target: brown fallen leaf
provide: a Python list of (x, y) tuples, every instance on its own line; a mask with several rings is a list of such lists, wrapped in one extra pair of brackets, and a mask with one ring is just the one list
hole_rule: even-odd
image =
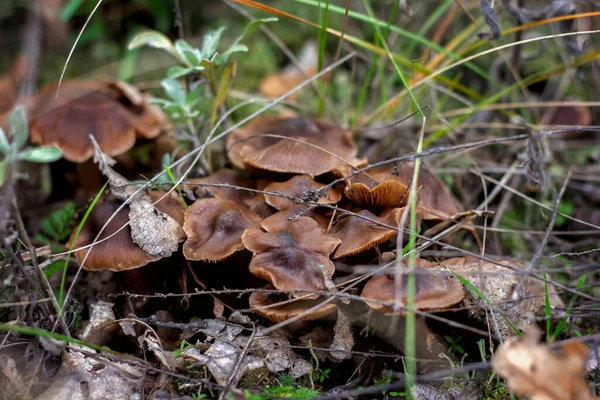
[(592, 395), (586, 381), (586, 374), (585, 364), (588, 357), (588, 351), (586, 346), (579, 342), (570, 342), (561, 347), (559, 351), (554, 352), (546, 345), (538, 342), (542, 333), (535, 326), (531, 326), (521, 337), (515, 337), (508, 340), (499, 347), (492, 361), (492, 367), (495, 372), (506, 380), (509, 386), (516, 394), (526, 396), (532, 400), (596, 400), (600, 398)]

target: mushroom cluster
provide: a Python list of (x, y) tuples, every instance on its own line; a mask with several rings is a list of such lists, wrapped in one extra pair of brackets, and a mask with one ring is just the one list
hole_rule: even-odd
[[(203, 178), (189, 179), (186, 183), (187, 192), (197, 197), (185, 213), (184, 228), (188, 238), (182, 249), (187, 260), (203, 263), (223, 262), (237, 252), (249, 252), (253, 255), (246, 270), (268, 284), (250, 296), (250, 306), (258, 314), (274, 321), (280, 321), (295, 317), (305, 320), (317, 319), (336, 310), (335, 302), (323, 302), (324, 292), (337, 290), (333, 278), (353, 271), (336, 271), (336, 263), (353, 266), (376, 258), (378, 253), (394, 249), (399, 225), (409, 219), (404, 217), (412, 177), (413, 163), (400, 163), (353, 173), (367, 164), (367, 160), (359, 158), (352, 131), (344, 130), (324, 119), (296, 118), (270, 116), (257, 119), (244, 127), (233, 131), (226, 141), (227, 155), (236, 170), (225, 169)], [(427, 170), (421, 172), (423, 182), (419, 192), (418, 219), (433, 226), (460, 212), (458, 203), (440, 180)], [(422, 299), (433, 298), (450, 289), (461, 292), (444, 293), (452, 300), (438, 307), (424, 299), (427, 310), (448, 307), (463, 299), (462, 286), (452, 277), (439, 278), (435, 270), (428, 270), (428, 277), (419, 280)], [(381, 279), (390, 280), (384, 274), (372, 278), (365, 288), (365, 297), (369, 297), (368, 288), (381, 286)], [(439, 281), (439, 285), (430, 282), (430, 275)]]
[[(335, 301), (323, 302), (323, 296), (337, 290), (333, 279), (354, 273), (353, 266), (381, 259), (381, 253), (395, 250), (398, 227), (408, 219), (405, 215), (413, 164), (403, 163), (359, 171), (368, 160), (358, 158), (352, 131), (343, 130), (323, 119), (268, 117), (258, 118), (245, 127), (233, 131), (227, 140), (227, 154), (235, 169), (223, 169), (205, 177), (187, 179), (185, 183), (187, 202), (172, 192), (167, 198), (161, 191), (150, 191), (147, 195), (156, 205), (156, 210), (178, 222), (184, 233), (182, 254), (188, 261), (187, 267), (196, 282), (205, 288), (246, 289), (264, 287), (250, 295), (249, 306), (258, 314), (275, 322), (295, 317), (304, 320), (320, 318), (337, 310)], [(129, 228), (118, 230), (129, 220), (122, 211), (108, 225), (100, 239), (108, 238), (93, 248), (84, 266), (88, 270), (108, 269), (118, 271), (135, 269), (158, 260), (160, 255), (146, 253), (131, 237)], [(419, 272), (425, 272), (417, 277), (417, 307), (424, 310), (442, 309), (460, 302), (464, 295), (461, 284), (423, 260), (419, 260)], [(421, 174), (423, 181), (418, 197), (418, 221), (434, 226), (461, 211), (458, 204), (441, 181), (424, 169)], [(363, 295), (372, 308), (386, 312), (396, 312), (403, 307), (403, 300), (396, 293), (405, 289), (396, 275), (374, 275), (364, 288)], [(85, 230), (72, 243), (77, 247), (90, 244), (120, 203), (107, 200), (93, 210)], [(131, 135), (143, 130), (145, 117), (143, 113), (132, 119), (140, 118), (138, 128), (131, 128)], [(81, 262), (87, 251), (80, 251), (75, 254)], [(95, 91), (92, 96), (104, 96), (102, 91)], [(336, 264), (347, 267), (336, 271)], [(44, 126), (43, 116), (37, 123)]]

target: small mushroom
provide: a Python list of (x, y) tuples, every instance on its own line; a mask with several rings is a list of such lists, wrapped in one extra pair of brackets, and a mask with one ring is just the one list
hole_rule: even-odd
[(376, 222), (397, 228), (401, 220), (403, 214), (406, 208), (395, 208), (385, 210), (378, 216), (367, 210), (362, 210), (358, 212), (358, 216), (350, 215), (346, 215), (340, 218), (331, 231), (332, 235), (341, 241), (340, 245), (333, 254), (332, 258), (335, 259), (346, 257), (358, 254), (373, 248), (397, 236), (397, 230), (393, 229), (377, 224)]
[[(123, 271), (141, 267), (151, 262), (159, 260), (160, 256), (153, 256), (143, 250), (132, 241), (130, 226), (126, 227), (115, 234), (121, 228), (129, 221), (128, 211), (126, 207), (118, 213), (108, 225), (98, 240), (99, 241), (114, 234), (112, 237), (93, 246), (83, 268), (90, 271), (105, 270), (116, 271)], [(75, 239), (76, 229), (74, 230), (67, 246), (73, 245), (73, 249), (90, 245), (106, 222), (119, 206), (119, 202), (112, 200), (95, 205), (79, 235)], [(76, 257), (81, 264), (89, 249), (85, 249), (74, 252)]]
[(302, 217), (307, 217), (316, 221), (322, 229), (326, 229), (329, 224), (329, 218), (326, 217), (316, 212), (314, 207), (302, 205), (295, 205), (295, 206), (282, 211), (280, 211), (266, 218), (261, 222), (261, 226), (268, 232), (278, 231), (284, 229), (290, 222)]
[(408, 199), (409, 191), (407, 183), (401, 181), (400, 177), (386, 171), (368, 171), (368, 174), (358, 174), (348, 179), (345, 191), (346, 197), (358, 205), (382, 207), (383, 208), (404, 206)]
[[(268, 116), (256, 119), (243, 128), (235, 130), (227, 137), (227, 150), (228, 156), (232, 163), (241, 168), (249, 167), (258, 170), (289, 174), (304, 174), (314, 177), (331, 171), (341, 164), (361, 165), (364, 161), (356, 159), (357, 148), (353, 141), (353, 132), (342, 130), (330, 122), (320, 119), (315, 120), (306, 118), (289, 118)], [(265, 136), (265, 134), (272, 134), (294, 139), (290, 140)]]
[[(254, 253), (249, 268), (250, 272), (259, 277), (269, 281), (276, 289), (288, 291), (294, 290), (321, 291), (333, 286), (331, 279), (336, 267), (328, 257), (339, 244), (339, 240), (325, 233), (323, 229), (319, 227), (317, 222), (307, 217), (301, 217), (287, 224), (283, 229), (267, 233), (255, 228), (246, 230), (242, 236), (242, 240), (246, 248)], [(318, 294), (314, 294), (311, 298), (316, 298)]]
[[(298, 175), (284, 182), (272, 182), (267, 185), (264, 190), (278, 193), (282, 193), (292, 197), (299, 198), (307, 191), (314, 191), (320, 189), (323, 185), (317, 182), (309, 176), (305, 175)], [(267, 203), (278, 210), (286, 210), (298, 204), (290, 199), (285, 197), (273, 195), (265, 195), (266, 201)], [(327, 204), (336, 204), (341, 198), (341, 194), (334, 189), (330, 189), (325, 197), (319, 197), (317, 201)]]
[(154, 138), (160, 134), (165, 125), (165, 116), (157, 107), (147, 104), (146, 99), (134, 88), (121, 82), (106, 83), (99, 81), (69, 80), (63, 82), (57, 99), (56, 96), (58, 83), (47, 85), (32, 100), (32, 119), (30, 123), (31, 141), (46, 145), (55, 146), (62, 150), (65, 159), (79, 164), (87, 160), (94, 154), (94, 149), (88, 135), (93, 135), (104, 153), (110, 156), (117, 156), (132, 148), (137, 136), (145, 138)]
[(246, 229), (260, 226), (260, 218), (244, 207), (231, 201), (217, 198), (208, 198), (195, 201), (187, 210), (183, 227), (188, 237), (183, 246), (183, 252), (187, 260), (215, 262), (228, 258), (235, 253), (244, 249), (241, 237)]
[[(442, 310), (453, 306), (461, 302), (465, 295), (462, 285), (456, 278), (440, 271), (433, 271), (425, 260), (418, 260), (415, 270), (415, 306), (417, 310)], [(363, 290), (361, 296), (365, 298), (365, 303), (373, 309), (387, 313), (397, 313), (393, 308), (398, 307), (398, 313), (404, 316), (407, 298), (407, 287), (408, 277), (403, 273), (389, 273), (374, 276), (368, 281)], [(387, 306), (379, 302), (392, 303), (396, 306)], [(395, 280), (401, 277), (399, 288)]]
[(252, 197), (252, 193), (248, 191), (235, 188), (230, 188), (218, 186), (210, 186), (214, 184), (222, 184), (240, 187), (253, 188), (250, 182), (231, 169), (222, 169), (206, 177), (200, 178), (194, 178), (186, 180), (186, 186), (191, 189), (194, 194), (197, 198), (214, 197), (233, 201), (239, 204)]
[[(318, 305), (324, 301), (321, 299), (298, 299), (290, 301), (289, 297), (282, 295), (271, 295), (260, 292), (253, 292), (249, 299), (249, 303), (252, 310), (258, 314), (272, 321), (279, 322), (284, 321), (297, 316)], [(312, 311), (306, 315), (300, 318), (300, 321), (306, 321), (319, 319), (334, 312), (337, 307), (335, 303), (329, 302)], [(264, 288), (267, 289), (272, 289), (271, 285)]]

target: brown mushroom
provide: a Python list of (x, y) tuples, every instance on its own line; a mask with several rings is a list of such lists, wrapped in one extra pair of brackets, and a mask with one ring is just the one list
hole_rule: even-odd
[(146, 99), (134, 88), (121, 82), (106, 83), (99, 81), (69, 80), (62, 83), (57, 99), (56, 97), (58, 84), (52, 84), (45, 87), (32, 99), (32, 119), (30, 123), (31, 140), (44, 145), (55, 146), (62, 150), (65, 159), (79, 163), (86, 161), (93, 155), (94, 149), (88, 135), (93, 135), (104, 153), (110, 156), (116, 156), (123, 153), (133, 147), (137, 137), (152, 138), (160, 134), (165, 125), (165, 117), (158, 108), (147, 104)]
[[(279, 322), (284, 321), (297, 316), (318, 305), (324, 301), (321, 299), (296, 299), (292, 301), (286, 296), (279, 295), (271, 295), (259, 292), (253, 292), (249, 299), (249, 303), (252, 310), (258, 314), (272, 321)], [(337, 307), (333, 302), (329, 302), (312, 311), (306, 315), (300, 318), (300, 321), (316, 320), (334, 312)], [(271, 285), (264, 288), (271, 289)]]
[[(361, 165), (364, 161), (355, 159), (357, 148), (353, 141), (353, 132), (342, 130), (330, 122), (320, 119), (315, 120), (306, 118), (286, 118), (269, 116), (256, 119), (245, 127), (233, 131), (227, 138), (227, 148), (228, 156), (233, 164), (241, 168), (249, 168), (280, 173), (304, 174), (314, 177), (331, 171), (341, 164)], [(292, 140), (263, 136), (267, 134), (280, 135)]]
[[(276, 289), (288, 291), (295, 290), (322, 291), (332, 286), (331, 278), (335, 270), (335, 266), (328, 257), (339, 244), (339, 240), (325, 233), (323, 229), (319, 227), (317, 222), (307, 217), (301, 217), (289, 223), (283, 229), (267, 233), (257, 229), (247, 229), (242, 236), (242, 240), (246, 248), (254, 253), (249, 267), (250, 273), (269, 281)], [(316, 294), (310, 297), (315, 298)]]
[(186, 186), (191, 189), (194, 194), (197, 198), (216, 197), (233, 201), (239, 204), (252, 197), (252, 193), (248, 191), (235, 188), (230, 188), (219, 186), (210, 186), (215, 184), (251, 188), (255, 187), (247, 180), (234, 171), (230, 169), (222, 169), (206, 177), (200, 178), (194, 178), (186, 180)]
[[(417, 260), (417, 267), (414, 272), (415, 278), (415, 308), (422, 311), (429, 310), (440, 310), (451, 307), (461, 302), (465, 295), (462, 285), (455, 277), (441, 271), (435, 271), (431, 269), (431, 264), (423, 260)], [(405, 273), (390, 273), (374, 276), (368, 281), (363, 290), (361, 296), (365, 298), (365, 303), (376, 310), (388, 313), (398, 313), (404, 316), (407, 299), (407, 286), (408, 278)], [(401, 277), (399, 288), (395, 280)], [(394, 306), (385, 305), (380, 302), (393, 303)]]
[(195, 201), (187, 210), (183, 227), (188, 237), (183, 246), (183, 253), (188, 260), (216, 262), (227, 258), (235, 253), (244, 249), (244, 245), (241, 239), (242, 234), (246, 229), (260, 226), (260, 218), (242, 206), (231, 201), (215, 198), (207, 198)]
[(401, 181), (399, 176), (393, 174), (386, 171), (370, 171), (366, 174), (358, 174), (348, 179), (345, 191), (346, 197), (358, 205), (369, 206), (373, 206), (385, 208), (390, 207), (399, 207), (405, 205), (408, 199), (409, 190), (407, 184)]
[(377, 224), (376, 222), (397, 228), (406, 209), (407, 208), (396, 208), (385, 210), (378, 216), (367, 210), (362, 210), (356, 213), (358, 216), (348, 214), (340, 218), (331, 231), (332, 235), (341, 241), (340, 245), (333, 254), (332, 258), (335, 259), (346, 257), (358, 254), (373, 248), (397, 236), (397, 229), (393, 229)]
[[(299, 198), (307, 191), (315, 191), (321, 188), (323, 185), (317, 182), (309, 176), (305, 175), (298, 175), (284, 182), (270, 182), (263, 190), (284, 194), (292, 197)], [(278, 210), (285, 210), (290, 208), (297, 204), (297, 203), (290, 199), (285, 197), (273, 195), (265, 195), (266, 201), (267, 203)], [(326, 204), (336, 204), (341, 198), (341, 194), (334, 189), (330, 189), (325, 196), (319, 197), (317, 201)]]
[(268, 232), (278, 231), (284, 229), (286, 225), (300, 217), (307, 217), (316, 221), (322, 229), (326, 229), (329, 224), (329, 218), (326, 217), (316, 212), (314, 207), (302, 205), (295, 205), (295, 206), (282, 211), (280, 211), (266, 218), (261, 222), (261, 226)]
[(183, 199), (179, 197), (177, 193), (174, 191), (170, 193), (166, 197), (162, 197), (167, 193), (157, 190), (149, 190), (148, 193), (153, 203), (163, 198), (155, 206), (158, 210), (170, 216), (177, 221), (182, 226), (184, 222), (185, 210)]
[[(141, 267), (151, 262), (159, 260), (161, 257), (148, 254), (132, 241), (129, 225), (107, 240), (94, 245), (83, 267), (90, 271), (104, 270), (117, 271), (123, 271)], [(67, 246), (73, 245), (73, 249), (90, 245), (106, 222), (119, 206), (119, 202), (112, 200), (97, 204), (90, 214), (79, 235), (75, 238), (77, 229), (74, 230)], [(125, 225), (129, 220), (127, 207), (118, 213), (108, 225), (100, 237), (99, 241), (112, 235)], [(81, 264), (89, 249), (85, 249), (75, 252), (76, 257)]]

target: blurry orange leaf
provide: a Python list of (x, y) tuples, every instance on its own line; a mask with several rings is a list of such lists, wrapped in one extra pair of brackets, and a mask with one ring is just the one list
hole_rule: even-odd
[(586, 381), (586, 373), (585, 364), (588, 357), (588, 351), (585, 345), (579, 342), (571, 342), (566, 344), (557, 352), (551, 351), (549, 347), (539, 342), (541, 333), (537, 328), (531, 327), (521, 337), (509, 339), (499, 347), (492, 361), (493, 370), (507, 381), (509, 386), (516, 394), (525, 396), (533, 400), (595, 400), (600, 399), (592, 395)]

